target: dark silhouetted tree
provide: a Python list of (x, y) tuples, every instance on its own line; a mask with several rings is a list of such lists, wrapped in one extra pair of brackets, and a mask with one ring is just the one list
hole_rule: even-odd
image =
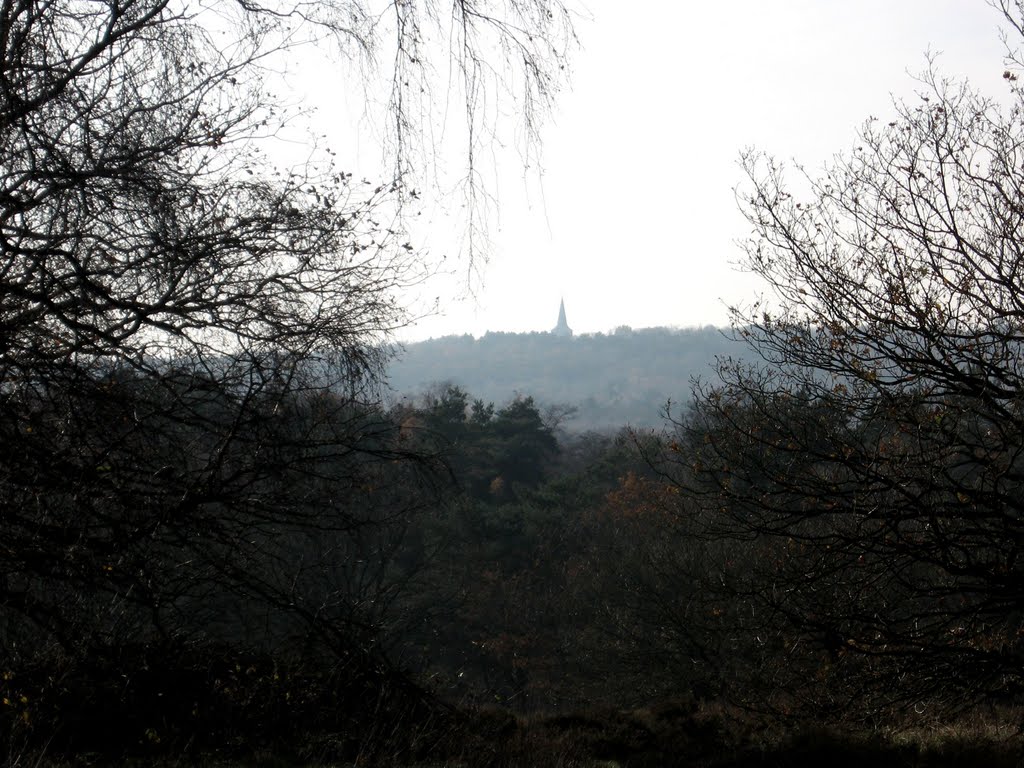
[[(777, 651), (775, 671), (804, 669), (794, 659), (816, 655), (825, 667), (843, 666), (815, 701), (839, 707), (868, 693), (904, 700), (1019, 693), (1024, 682), (1024, 494), (1024, 387), (1021, 271), (1024, 267), (1024, 157), (1024, 103), (1015, 72), (1007, 71), (1008, 101), (1005, 107), (928, 71), (917, 101), (897, 104), (893, 120), (867, 122), (854, 149), (816, 177), (801, 177), (794, 186), (779, 163), (756, 152), (743, 157), (750, 183), (738, 196), (754, 234), (747, 246), (747, 265), (770, 286), (764, 302), (735, 312), (736, 329), (761, 359), (755, 364), (721, 363), (719, 383), (697, 389), (697, 408), (676, 423), (682, 436), (675, 445), (676, 482), (703, 500), (705, 535), (730, 538), (745, 564), (717, 582), (749, 611), (740, 632)], [(1021, 5), (1001, 4), (1007, 18), (1020, 29)], [(798, 673), (776, 676), (776, 688), (799, 684)]]
[[(414, 192), (408, 185), (417, 155), (408, 143), (419, 127), (410, 94), (423, 93), (432, 58), (452, 55), (462, 72), (468, 119), (474, 126), (484, 57), (499, 49), (526, 92), (528, 122), (554, 91), (569, 26), (559, 3), (458, 2), (447, 12), (417, 1), (388, 4), (386, 18), (358, 0), (297, 3), (224, 0), (195, 6), (170, 0), (1, 0), (0, 5), (0, 556), (0, 646), (12, 670), (41, 657), (87, 660), (122, 657), (125, 647), (179, 648), (202, 643), (331, 655), (372, 670), (381, 616), (387, 569), (397, 556), (390, 531), (429, 498), (413, 492), (419, 465), (410, 461), (400, 433), (376, 406), (384, 340), (406, 321), (397, 292), (424, 270), (394, 217)], [(263, 84), (267, 69), (298, 40), (329, 39), (372, 59), (384, 53), (382, 35), (390, 34), (395, 179), (380, 185), (359, 183), (328, 161), (280, 172), (259, 158), (288, 115)]]

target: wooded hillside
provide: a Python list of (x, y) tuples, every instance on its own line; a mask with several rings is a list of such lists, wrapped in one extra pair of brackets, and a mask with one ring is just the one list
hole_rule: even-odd
[(452, 382), (488, 402), (504, 403), (518, 394), (531, 395), (542, 405), (574, 405), (578, 411), (562, 425), (571, 432), (618, 429), (626, 423), (636, 427), (657, 427), (668, 400), (678, 403), (688, 401), (691, 379), (708, 377), (717, 357), (742, 354), (745, 348), (733, 342), (719, 329), (709, 326), (691, 329), (652, 328), (635, 330), (624, 326), (608, 334), (587, 334), (565, 339), (548, 333), (489, 333), (478, 339), (469, 335), (444, 337), (405, 346), (389, 369), (389, 382), (396, 399), (421, 394), (440, 382)]

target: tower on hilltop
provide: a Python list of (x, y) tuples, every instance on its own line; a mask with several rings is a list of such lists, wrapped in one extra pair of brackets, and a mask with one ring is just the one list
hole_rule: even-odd
[(558, 319), (556, 327), (552, 331), (553, 334), (560, 337), (571, 337), (574, 333), (567, 323), (564, 303), (564, 299), (562, 299), (560, 305)]

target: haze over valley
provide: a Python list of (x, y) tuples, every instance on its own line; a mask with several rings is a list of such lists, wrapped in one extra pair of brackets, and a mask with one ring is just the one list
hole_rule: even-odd
[(664, 409), (670, 400), (675, 410), (690, 399), (690, 379), (712, 377), (715, 358), (742, 354), (744, 345), (731, 339), (726, 330), (713, 327), (686, 329), (621, 327), (609, 333), (560, 336), (550, 332), (520, 333), (488, 333), (477, 339), (470, 335), (449, 336), (406, 345), (389, 367), (389, 383), (394, 399), (413, 399), (449, 383), (486, 402), (502, 404), (518, 396), (532, 396), (542, 408), (570, 406), (559, 426), (571, 432), (616, 430), (626, 425), (638, 428), (661, 427)]

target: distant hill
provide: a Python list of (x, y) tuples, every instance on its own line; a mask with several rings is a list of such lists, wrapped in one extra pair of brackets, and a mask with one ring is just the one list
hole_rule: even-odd
[(712, 378), (715, 356), (741, 356), (743, 347), (728, 339), (720, 328), (682, 329), (657, 328), (636, 330), (623, 327), (610, 334), (590, 334), (564, 338), (548, 333), (489, 333), (478, 340), (471, 336), (452, 336), (406, 345), (389, 369), (389, 383), (396, 397), (416, 397), (440, 383), (450, 382), (464, 388), (472, 397), (500, 404), (518, 395), (532, 396), (543, 405), (576, 405), (577, 415), (564, 426), (571, 431), (618, 428), (626, 424), (644, 428), (661, 425), (660, 413), (669, 399), (676, 403), (688, 401), (692, 377)]

